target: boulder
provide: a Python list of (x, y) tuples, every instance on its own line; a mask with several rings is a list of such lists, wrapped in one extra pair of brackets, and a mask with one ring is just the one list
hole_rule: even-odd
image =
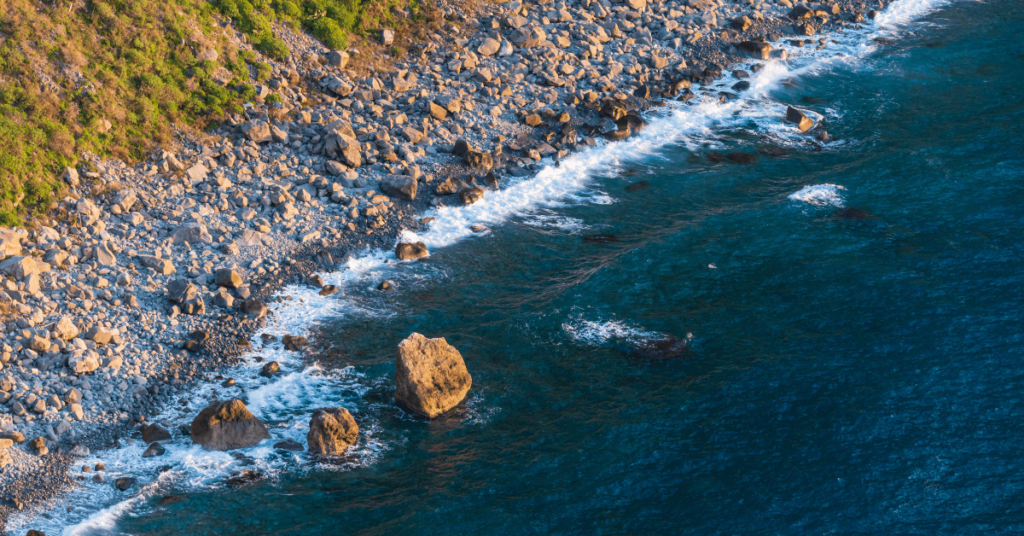
[(422, 242), (417, 242), (415, 243), (399, 243), (396, 247), (395, 254), (398, 259), (403, 261), (416, 259), (427, 256), (429, 253), (426, 245)]
[(201, 163), (198, 163), (185, 170), (185, 174), (193, 183), (204, 182), (209, 172), (209, 169)]
[(175, 279), (170, 282), (167, 287), (167, 297), (172, 303), (183, 304), (198, 298), (198, 288), (188, 280), (182, 279)]
[(479, 187), (474, 187), (472, 188), (464, 189), (459, 192), (460, 201), (465, 205), (468, 205), (476, 202), (482, 199), (484, 195), (484, 190)]
[(801, 132), (805, 132), (813, 128), (815, 122), (801, 111), (791, 106), (787, 108), (786, 122), (795, 124), (800, 131)]
[(185, 243), (192, 244), (201, 243), (208, 244), (214, 241), (206, 226), (196, 222), (192, 222), (183, 225), (175, 230), (173, 234), (173, 238), (174, 244), (181, 244)]
[(88, 373), (97, 370), (100, 365), (99, 361), (95, 353), (90, 352), (77, 356), (73, 356), (68, 359), (68, 367), (77, 375)]
[(20, 256), (22, 252), (21, 240), (25, 235), (13, 229), (5, 227), (0, 227), (0, 258), (11, 256)]
[(262, 368), (259, 374), (264, 377), (270, 378), (280, 371), (280, 367), (277, 361), (272, 361), (265, 364)]
[(327, 56), (328, 65), (341, 69), (345, 68), (349, 59), (349, 55), (345, 51), (337, 50), (332, 50)]
[(234, 289), (241, 287), (243, 283), (242, 277), (235, 270), (229, 269), (221, 269), (216, 271), (215, 276), (215, 281), (218, 286)]
[(172, 262), (168, 259), (164, 259), (159, 257), (147, 255), (140, 255), (137, 258), (142, 265), (153, 270), (160, 275), (168, 275), (176, 273), (176, 270)]
[(43, 269), (37, 261), (32, 256), (14, 256), (0, 262), (0, 272), (15, 278), (15, 279), (22, 280), (28, 276), (41, 273)]
[(501, 47), (501, 43), (497, 40), (493, 38), (489, 37), (484, 39), (483, 43), (477, 48), (477, 52), (483, 56), (491, 56), (497, 53)]
[(417, 192), (417, 180), (413, 177), (405, 175), (387, 175), (381, 182), (382, 190), (387, 193), (397, 196), (409, 201), (414, 200)]
[(268, 310), (267, 306), (259, 300), (245, 300), (240, 303), (240, 311), (254, 318), (261, 318), (267, 314)]
[(744, 41), (738, 44), (738, 48), (747, 55), (752, 58), (764, 60), (769, 60), (773, 48), (769, 43), (762, 41)]
[(242, 134), (248, 139), (256, 143), (263, 143), (272, 141), (272, 135), (269, 124), (265, 121), (256, 119), (245, 123), (241, 126)]
[(129, 477), (124, 477), (115, 479), (115, 485), (119, 491), (126, 491), (135, 485), (137, 479)]
[(308, 340), (304, 337), (298, 336), (286, 335), (282, 337), (282, 343), (285, 349), (291, 351), (300, 351), (308, 344)]
[(254, 446), (264, 439), (271, 437), (267, 429), (247, 408), (240, 400), (235, 399), (213, 404), (200, 412), (191, 424), (191, 437), (193, 442), (208, 450), (230, 450)]
[(477, 170), (486, 171), (493, 169), (493, 159), (490, 154), (474, 151), (468, 151), (465, 156), (465, 160), (467, 165)]
[(442, 338), (429, 339), (418, 333), (413, 333), (398, 345), (395, 380), (396, 387), (395, 396), (397, 401), (411, 412), (431, 419), (455, 407), (464, 399), (472, 384), (472, 379), (459, 352)]
[(102, 242), (94, 248), (93, 256), (99, 266), (109, 267), (113, 267), (117, 265), (117, 260), (115, 255), (109, 246), (107, 242)]
[(313, 414), (309, 425), (310, 429), (307, 435), (309, 453), (324, 456), (340, 456), (347, 448), (355, 443), (360, 429), (347, 409), (341, 408), (324, 408), (316, 410)]
[(144, 428), (142, 433), (143, 441), (147, 443), (152, 443), (162, 441), (171, 441), (172, 437), (169, 431), (164, 427), (158, 423), (154, 423)]

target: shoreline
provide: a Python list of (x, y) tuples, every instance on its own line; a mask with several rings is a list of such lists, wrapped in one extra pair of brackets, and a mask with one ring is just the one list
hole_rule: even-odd
[[(77, 458), (65, 453), (81, 444), (93, 452), (115, 446), (119, 437), (128, 437), (142, 415), (148, 422), (208, 376), (240, 362), (242, 356), (251, 349), (236, 341), (253, 339), (267, 318), (248, 318), (237, 311), (237, 308), (217, 305), (228, 300), (221, 294), (229, 294), (231, 301), (257, 300), (264, 304), (270, 303), (287, 283), (304, 283), (307, 277), (322, 271), (331, 264), (316, 259), (321, 251), (329, 252), (335, 268), (349, 254), (372, 248), (390, 250), (404, 228), (420, 229), (423, 212), (438, 204), (459, 204), (460, 194), (434, 196), (433, 193), (440, 185), (452, 182), (457, 192), (466, 189), (454, 181), (466, 181), (465, 186), (475, 187), (478, 183), (484, 195), (487, 195), (486, 172), (492, 171), (502, 179), (531, 175), (540, 161), (538, 156), (564, 158), (577, 144), (542, 141), (546, 133), (561, 131), (559, 114), (531, 113), (535, 109), (517, 106), (518, 110), (505, 110), (499, 114), (500, 119), (489, 127), (476, 128), (476, 113), (456, 125), (465, 132), (451, 136), (433, 135), (433, 129), (409, 133), (404, 120), (390, 129), (405, 138), (405, 144), (392, 153), (382, 153), (382, 144), (389, 145), (391, 132), (382, 136), (366, 128), (352, 128), (366, 123), (348, 122), (359, 149), (361, 161), (370, 151), (365, 151), (367, 145), (374, 145), (377, 154), (395, 155), (405, 152), (404, 169), (379, 167), (368, 173), (364, 166), (353, 167), (353, 159), (347, 161), (346, 170), (332, 176), (324, 161), (339, 163), (351, 146), (334, 155), (338, 160), (329, 160), (316, 146), (327, 144), (327, 135), (314, 142), (315, 135), (303, 140), (303, 149), (311, 148), (309, 157), (326, 169), (306, 172), (293, 169), (301, 166), (307, 155), (292, 155), (293, 158), (302, 157), (297, 167), (290, 158), (284, 161), (292, 164), (282, 171), (279, 165), (277, 177), (268, 172), (265, 159), (273, 166), (281, 161), (262, 152), (275, 152), (284, 158), (289, 147), (270, 126), (280, 126), (272, 120), (275, 108), (267, 109), (267, 122), (253, 125), (262, 121), (257, 114), (251, 114), (257, 118), (230, 128), (237, 134), (246, 124), (249, 132), (265, 127), (271, 143), (234, 143), (232, 149), (211, 157), (210, 144), (194, 150), (142, 164), (131, 169), (106, 162), (99, 163), (108, 170), (113, 169), (118, 179), (105, 181), (109, 190), (98, 215), (95, 203), (90, 207), (78, 200), (64, 201), (61, 208), (77, 214), (79, 225), (83, 220), (93, 220), (84, 227), (104, 228), (87, 234), (70, 230), (77, 228), (69, 226), (69, 233), (58, 232), (59, 237), (43, 236), (43, 242), (36, 238), (49, 231), (37, 231), (20, 240), (23, 250), (37, 250), (43, 259), (51, 250), (42, 245), (57, 245), (56, 249), (73, 256), (74, 250), (82, 250), (83, 261), (62, 272), (69, 283), (60, 288), (62, 281), (46, 274), (55, 274), (56, 269), (36, 273), (38, 292), (48, 299), (46, 302), (33, 297), (31, 293), (19, 304), (28, 305), (55, 301), (49, 295), (65, 300), (42, 317), (44, 321), (25, 327), (17, 325), (3, 342), (12, 343), (12, 332), (17, 334), (13, 339), (37, 344), (36, 348), (41, 349), (47, 345), (34, 339), (43, 338), (39, 330), (50, 326), (48, 332), (54, 337), (51, 343), (72, 348), (61, 355), (47, 357), (51, 352), (49, 349), (40, 351), (27, 345), (23, 347), (37, 354), (30, 359), (14, 358), (15, 354), (24, 357), (33, 355), (13, 348), (0, 371), (0, 379), (17, 376), (11, 387), (2, 393), (7, 399), (3, 407), (12, 411), (13, 402), (21, 404), (25, 414), (0, 413), (0, 417), (28, 417), (34, 415), (25, 403), (36, 387), (24, 380), (42, 376), (49, 381), (52, 374), (58, 378), (75, 377), (70, 382), (60, 382), (69, 388), (64, 392), (54, 392), (47, 384), (40, 393), (58, 397), (59, 408), (52, 413), (45, 412), (57, 405), (50, 406), (32, 419), (11, 420), (9, 424), (26, 436), (23, 444), (12, 447), (20, 450), (15, 463), (0, 470), (0, 484), (3, 484), (5, 502), (0, 503), (0, 522), (6, 527), (9, 516), (24, 507), (32, 511), (69, 489), (71, 468)], [(631, 109), (646, 110), (657, 106), (655, 91), (674, 85), (677, 80), (660, 75), (674, 64), (654, 68), (660, 63), (651, 57), (651, 66), (644, 64), (636, 74), (623, 70), (608, 81), (616, 81), (626, 90), (604, 91), (588, 105), (587, 95), (583, 90), (568, 91), (563, 88), (552, 89), (549, 85), (558, 83), (544, 77), (539, 83), (525, 80), (505, 84), (505, 89), (515, 86), (524, 90), (514, 94), (549, 95), (553, 91), (560, 96), (540, 109), (548, 110), (573, 106), (570, 121), (565, 122), (577, 129), (580, 145), (588, 145), (587, 139), (609, 134), (603, 137), (614, 139), (620, 128), (601, 113), (603, 107), (601, 96), (615, 98), (618, 95)], [(698, 47), (684, 49), (686, 54), (674, 54), (672, 62), (686, 61), (686, 71), (693, 71), (699, 64), (723, 63), (716, 74), (739, 63), (762, 61), (743, 56), (735, 47), (738, 37), (779, 32), (779, 40), (787, 26), (795, 25), (795, 21), (787, 19), (785, 13), (772, 13), (765, 21), (753, 21), (747, 31), (723, 40), (720, 35), (713, 40), (697, 41)], [(463, 159), (449, 157), (445, 151), (434, 147), (432, 138), (438, 138), (438, 146), (450, 147), (449, 141), (467, 138), (482, 154), (490, 155), (493, 169), (474, 168)], [(180, 311), (189, 306), (197, 306), (187, 301), (176, 305), (167, 300), (166, 285), (176, 279), (187, 279), (196, 286), (204, 314), (188, 316)], [(371, 88), (376, 84), (374, 77), (352, 84), (349, 95), (370, 93), (368, 100), (349, 105), (348, 110), (371, 109), (367, 114), (380, 114), (383, 121), (392, 121), (397, 114), (384, 118), (384, 107), (378, 104), (382, 99), (376, 97), (385, 95), (386, 89), (358, 89), (361, 86)], [(456, 105), (449, 101), (445, 109), (437, 102), (451, 97), (449, 84), (441, 84), (432, 94), (414, 100), (426, 103), (426, 117), (444, 116), (449, 124), (453, 121), (447, 117), (461, 113), (452, 110), (466, 105), (462, 102)], [(470, 80), (476, 89), (468, 95), (469, 102), (480, 100), (473, 108), (484, 107), (506, 91), (501, 85), (479, 80), (488, 77), (478, 72), (488, 67), (478, 67)], [(391, 180), (395, 185), (388, 189), (391, 193), (375, 203), (379, 181), (397, 175), (388, 171), (402, 171), (411, 174), (397, 176), (410, 177), (421, 193), (413, 201), (402, 200), (402, 186), (408, 188), (408, 179)], [(57, 337), (56, 324), (64, 317), (71, 317), (80, 336), (95, 331), (86, 349)], [(68, 423), (69, 430), (54, 435), (57, 439), (47, 441), (47, 449), (54, 453), (39, 457), (26, 447), (30, 441), (50, 435), (43, 422), (54, 428), (60, 422)], [(248, 292), (215, 285), (216, 267), (231, 266), (244, 281)], [(298, 121), (290, 121), (285, 134), (295, 132), (295, 123), (324, 132), (324, 125), (332, 123), (322, 117), (320, 123), (306, 122), (305, 113), (322, 115), (320, 108), (328, 109), (325, 105), (310, 111), (296, 108), (291, 117), (298, 117)], [(87, 354), (98, 350), (95, 370), (76, 374), (70, 360), (84, 361), (76, 352)], [(46, 476), (49, 483), (35, 487), (30, 494), (20, 488), (12, 490), (10, 483)], [(200, 352), (192, 353), (181, 347), (186, 341), (197, 339), (188, 335), (202, 330), (211, 336), (202, 342)], [(110, 392), (82, 387), (86, 383), (113, 387), (112, 392), (124, 383), (126, 396), (119, 401)], [(715, 79), (715, 69), (704, 69), (699, 73), (690, 72), (688, 81), (694, 84)], [(143, 319), (158, 323), (159, 336), (138, 335)], [(340, 104), (343, 100), (353, 101), (330, 88), (331, 81), (321, 84), (332, 95), (323, 102)], [(487, 45), (487, 34), (482, 27), (470, 40), (474, 49)], [(256, 197), (256, 207), (266, 198), (270, 202), (248, 220), (242, 216), (246, 208), (254, 207), (252, 197)], [(840, 17), (854, 16), (854, 2), (839, 2)], [(126, 202), (122, 180), (139, 190), (131, 203)], [(79, 399), (79, 402), (67, 402), (70, 390), (89, 391), (91, 396)], [(500, 45), (510, 42), (508, 36), (518, 31), (508, 27), (501, 27), (501, 40), (490, 38)], [(303, 188), (302, 179), (319, 176), (329, 181), (325, 184), (314, 183), (313, 188)], [(225, 161), (245, 158), (236, 151), (251, 156), (248, 165), (230, 167)], [(53, 358), (61, 358), (67, 365), (52, 363), (49, 370), (17, 363), (46, 364)], [(32, 289), (31, 274), (18, 281), (23, 288), (12, 292), (24, 293)], [(163, 189), (171, 190), (181, 185), (181, 194), (157, 201)], [(432, 65), (451, 64), (445, 61), (451, 54), (438, 49), (433, 54), (439, 60)], [(193, 200), (195, 211), (175, 214), (175, 208)], [(77, 419), (68, 411), (73, 403), (80, 403), (83, 418)], [(73, 249), (58, 246), (64, 238), (80, 239)], [(264, 219), (269, 232), (259, 231), (251, 222)], [(237, 203), (230, 198), (238, 190), (249, 201)], [(414, 142), (417, 133), (432, 140), (430, 145)], [(320, 80), (335, 79), (345, 82), (343, 74), (325, 75)], [(355, 219), (350, 210), (338, 210), (335, 206), (357, 208), (360, 213)], [(138, 304), (128, 310), (120, 309), (122, 299), (128, 305), (133, 299)], [(122, 286), (118, 276), (128, 273), (132, 278)], [(202, 163), (208, 157), (219, 166), (212, 169)], [(159, 274), (166, 270), (166, 263), (175, 267), (175, 274)], [(345, 194), (341, 203), (330, 198), (339, 191)], [(565, 100), (571, 97), (560, 95), (568, 92), (578, 102), (570, 105)], [(152, 169), (166, 167), (168, 177), (153, 179), (165, 175), (159, 170), (155, 174)], [(220, 209), (203, 215), (202, 206)], [(98, 344), (95, 337), (109, 337), (106, 344)], [(158, 183), (148, 190), (146, 179), (153, 179)], [(407, 94), (396, 87), (389, 96)], [(244, 148), (256, 146), (257, 158)], [(137, 232), (149, 224), (158, 230)], [(199, 263), (204, 257), (211, 257), (218, 262)], [(132, 353), (142, 352), (144, 357), (133, 361)], [(140, 243), (156, 246), (141, 252)], [(833, 17), (825, 28), (838, 27)], [(399, 83), (408, 83), (404, 75), (395, 78)], [(322, 195), (337, 185), (342, 186), (329, 195)], [(58, 285), (48, 289), (50, 279), (56, 279)], [(167, 314), (171, 307), (178, 307), (178, 314)], [(325, 229), (341, 228), (336, 233), (322, 232)], [(391, 111), (406, 115), (398, 105)], [(12, 322), (8, 317), (0, 320), (6, 326)], [(445, 121), (438, 121), (434, 129), (445, 126)], [(123, 232), (121, 239), (108, 230)], [(116, 344), (117, 351), (102, 352)], [(484, 92), (497, 94), (477, 99)], [(89, 178), (101, 179), (104, 172), (80, 172), (95, 173), (102, 176)], [(540, 119), (542, 127), (530, 125)], [(74, 286), (79, 292), (69, 291), (68, 286)], [(363, 119), (363, 113), (349, 114)], [(114, 322), (107, 313), (113, 309)], [(559, 48), (533, 47), (556, 51)], [(660, 81), (649, 76), (652, 70)], [(18, 381), (29, 388), (19, 389)], [(500, 12), (502, 6), (489, 6)], [(63, 472), (66, 478), (53, 478)], [(784, 11), (792, 9), (778, 3)], [(231, 187), (221, 185), (224, 178)], [(216, 205), (225, 200), (224, 209)], [(69, 303), (77, 303), (73, 309), (67, 307)], [(246, 224), (232, 229), (231, 224)], [(87, 306), (83, 303), (105, 301)], [(104, 289), (111, 298), (103, 298)], [(138, 214), (143, 218), (140, 222), (134, 216)], [(25, 242), (34, 241), (39, 248)], [(243, 169), (251, 170), (249, 173), (239, 173)], [(203, 166), (205, 174), (195, 166)], [(283, 201), (275, 203), (271, 196)], [(149, 235), (157, 239), (145, 241)], [(716, 91), (720, 98), (729, 98)], [(103, 317), (90, 311), (98, 310)], [(104, 377), (102, 380), (90, 380), (91, 378)], [(633, 37), (617, 39), (623, 42)], [(192, 181), (202, 175), (202, 181)], [(274, 217), (292, 213), (289, 217)], [(823, 36), (816, 33), (815, 41)], [(46, 401), (49, 397), (35, 396)], [(628, 22), (630, 15), (621, 18)], [(227, 232), (216, 232), (227, 227)], [(111, 287), (121, 292), (110, 292)], [(284, 102), (285, 108), (293, 102)], [(534, 143), (525, 146), (528, 139)], [(82, 401), (92, 402), (88, 407)], [(706, 87), (698, 89), (704, 94)], [(291, 226), (288, 222), (301, 222)], [(629, 9), (615, 13), (631, 12)], [(82, 290), (95, 296), (91, 298)], [(105, 231), (109, 238), (102, 238)], [(314, 339), (309, 346), (316, 346)], [(84, 309), (84, 314), (75, 313)], [(149, 268), (138, 268), (150, 264)]]

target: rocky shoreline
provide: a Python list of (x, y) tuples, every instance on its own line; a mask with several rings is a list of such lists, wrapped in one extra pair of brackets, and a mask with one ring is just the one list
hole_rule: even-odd
[[(289, 34), (293, 59), (274, 66), (273, 78), (257, 92), (278, 95), (233, 117), (204, 140), (187, 140), (177, 153), (163, 152), (136, 166), (93, 158), (64, 174), (68, 189), (52, 208), (52, 219), (33, 222), (28, 229), (0, 228), (1, 274), (0, 313), (0, 524), (13, 512), (45, 503), (78, 479), (70, 465), (87, 453), (115, 447), (188, 393), (190, 386), (240, 361), (252, 347), (249, 341), (267, 321), (268, 303), (287, 298), (276, 295), (286, 284), (319, 284), (315, 274), (330, 271), (349, 256), (366, 249), (393, 249), (403, 229), (418, 230), (430, 224), (420, 216), (431, 206), (473, 204), (513, 178), (529, 176), (544, 163), (566, 157), (579, 147), (627, 138), (645, 127), (640, 113), (669, 100), (733, 99), (750, 86), (742, 80), (767, 60), (787, 57), (772, 42), (827, 47), (827, 33), (858, 25), (884, 6), (844, 1), (808, 5), (777, 2), (691, 0), (651, 3), (646, 0), (559, 2), (532, 4), (516, 2), (481, 6), (477, 12), (446, 7), (449, 23), (411, 57), (362, 76), (348, 68), (360, 52), (327, 50), (306, 34)], [(788, 117), (794, 128), (827, 142), (827, 132), (804, 115)], [(427, 254), (410, 244), (395, 252), (403, 261)], [(715, 84), (730, 68), (740, 81), (726, 88)]]

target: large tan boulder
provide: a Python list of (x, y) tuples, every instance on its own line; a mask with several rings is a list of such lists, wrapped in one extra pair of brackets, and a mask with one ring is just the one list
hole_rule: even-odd
[(25, 237), (24, 233), (19, 232), (14, 229), (4, 227), (0, 227), (0, 258), (11, 256), (20, 256), (22, 252), (21, 240)]
[(398, 402), (410, 411), (429, 418), (433, 418), (457, 406), (465, 397), (472, 385), (472, 379), (459, 352), (442, 338), (429, 339), (418, 333), (413, 333), (398, 345), (395, 381), (396, 387), (395, 396)]
[(264, 439), (271, 437), (264, 424), (255, 417), (240, 400), (235, 399), (227, 401), (216, 403), (202, 410), (193, 421), (191, 427), (191, 437), (193, 442), (200, 445), (209, 450), (230, 450), (254, 446)]
[(337, 407), (319, 409), (314, 412), (310, 421), (310, 429), (307, 436), (308, 449), (310, 453), (325, 456), (337, 456), (342, 454), (347, 448), (355, 443), (359, 432), (358, 426), (349, 412), (344, 408)]
[(429, 253), (426, 245), (422, 242), (410, 243), (404, 242), (398, 244), (396, 247), (395, 254), (398, 259), (403, 261), (416, 259), (427, 256)]

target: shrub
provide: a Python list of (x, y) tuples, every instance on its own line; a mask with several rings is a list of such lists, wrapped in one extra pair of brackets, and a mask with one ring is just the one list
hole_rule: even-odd
[(290, 51), (283, 41), (272, 37), (263, 39), (257, 46), (256, 48), (268, 56), (281, 61), (285, 60), (289, 56)]
[(314, 35), (323, 42), (327, 47), (337, 49), (347, 48), (348, 44), (348, 35), (332, 18), (323, 17), (314, 21), (311, 25), (311, 29)]

